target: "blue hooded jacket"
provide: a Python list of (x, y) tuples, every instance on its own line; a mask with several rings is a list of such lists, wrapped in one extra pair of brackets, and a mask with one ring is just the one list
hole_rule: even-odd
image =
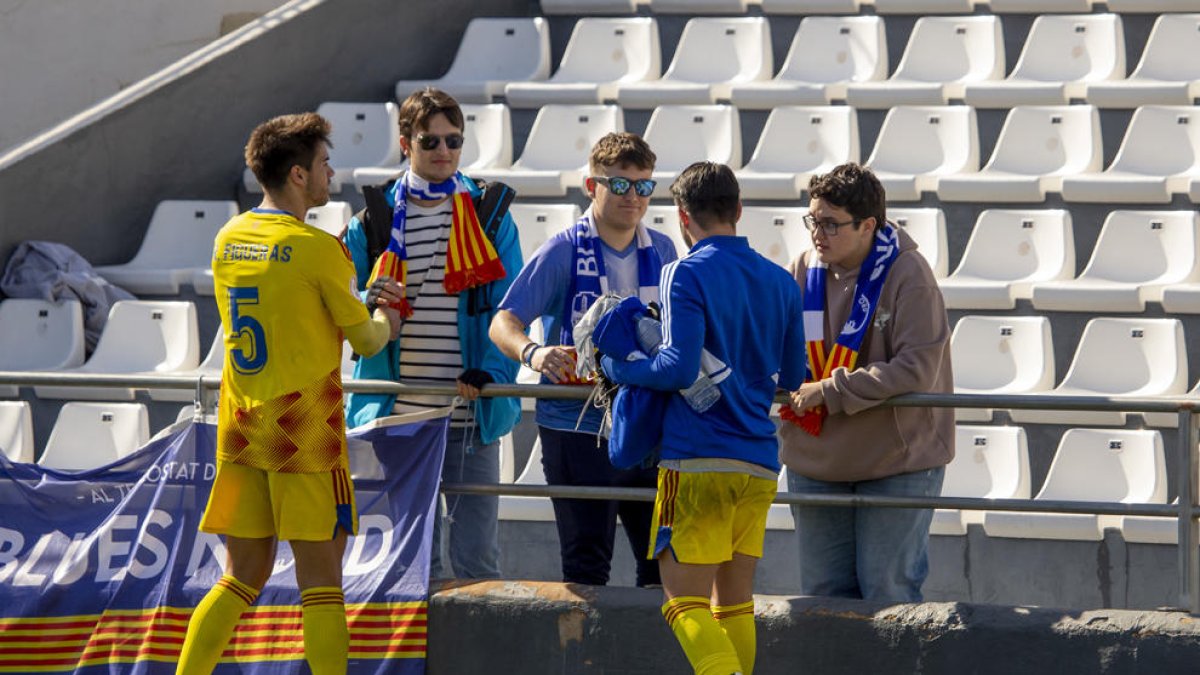
[[(506, 272), (506, 277), (485, 286), (486, 309), (472, 316), (467, 313), (468, 292), (459, 294), (457, 320), (464, 369), (478, 369), (488, 372), (496, 383), (509, 384), (515, 382), (519, 364), (501, 353), (488, 336), (490, 323), (509, 287), (524, 265), (516, 226), (509, 214), (505, 214), (496, 235), (494, 244)], [(474, 403), (474, 414), (482, 443), (489, 444), (510, 432), (520, 418), (520, 400), (508, 397), (479, 397)], [(379, 393), (350, 393), (346, 415), (349, 426), (358, 426), (391, 414), (395, 399), (395, 395)], [(400, 344), (397, 340), (389, 342), (376, 356), (358, 359), (352, 378), (399, 381)], [(357, 217), (351, 219), (344, 241), (354, 261), (359, 288), (366, 288), (371, 272), (366, 235), (362, 224)], [(473, 198), (483, 192), (474, 181), (467, 177), (466, 184)], [(395, 191), (387, 191), (388, 203), (394, 205)]]

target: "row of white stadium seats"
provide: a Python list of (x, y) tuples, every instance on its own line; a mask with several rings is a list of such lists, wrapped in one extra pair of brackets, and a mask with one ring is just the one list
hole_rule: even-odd
[(1200, 0), (540, 0), (541, 11), (547, 15), (634, 14), (642, 7), (659, 14), (738, 14), (758, 5), (764, 14), (856, 14), (864, 7), (873, 7), (878, 14), (970, 13), (985, 8), (993, 12), (1008, 13), (1083, 12), (1091, 10), (1095, 5), (1104, 4), (1109, 11), (1125, 13), (1150, 13), (1200, 10)]
[(1200, 64), (1187, 56), (1200, 48), (1200, 14), (1164, 14), (1157, 19), (1136, 68), (1126, 77), (1126, 49), (1122, 19), (1118, 14), (1040, 15), (1034, 22), (1013, 71), (1005, 77), (1005, 44), (1000, 16), (922, 17), (916, 21), (898, 67), (890, 77), (884, 20), (877, 16), (808, 17), (801, 21), (780, 71), (773, 76), (773, 52), (769, 22), (765, 17), (691, 19), (686, 25), (667, 70), (662, 73), (658, 27), (654, 18), (584, 18), (575, 25), (558, 70), (551, 76), (549, 27), (542, 18), (472, 19), (451, 68), (441, 78), (399, 81), (395, 87), (398, 101), (427, 84), (444, 89), (464, 103), (487, 103), (502, 95), (513, 107), (538, 107), (545, 104), (596, 104), (614, 100), (626, 108), (650, 108), (666, 104), (701, 104), (729, 101), (740, 107), (767, 109), (781, 105), (819, 105), (842, 99), (857, 107), (886, 108), (898, 105), (936, 105), (959, 99), (977, 107), (1004, 108), (1015, 106), (1064, 104), (1079, 98), (1103, 107), (1128, 108), (1146, 104), (1191, 104), (1200, 91)]
[[(897, 106), (888, 112), (866, 163), (878, 173), (891, 201), (916, 201), (925, 193), (935, 193), (943, 201), (1040, 203), (1048, 193), (1061, 193), (1065, 201), (1093, 203), (1169, 203), (1178, 194), (1200, 203), (1200, 106), (1142, 106), (1134, 112), (1116, 156), (1107, 170), (1102, 165), (1104, 156), (1099, 111), (1092, 105), (1018, 106), (1009, 110), (990, 159), (982, 166), (976, 109), (969, 106)], [(724, 163), (736, 169), (746, 199), (794, 199), (800, 197), (810, 177), (846, 161), (860, 161), (857, 110), (847, 106), (780, 106), (770, 112), (751, 158), (743, 165), (741, 121), (737, 107), (721, 105), (663, 105), (652, 112), (644, 136), (657, 155), (655, 198), (667, 198), (671, 179), (699, 158)], [(511, 111), (501, 103), (464, 107), (467, 143), (460, 161), (464, 172), (483, 179), (507, 182), (523, 197), (554, 197), (582, 187), (590, 147), (605, 133), (624, 130), (624, 110), (612, 105), (546, 105), (538, 111), (520, 158), (512, 162)], [(359, 186), (380, 184), (403, 169), (383, 148), (396, 146), (395, 104), (326, 103), (318, 109), (334, 121), (335, 137), (331, 162), (336, 175)], [(246, 188), (258, 185), (246, 170)]]

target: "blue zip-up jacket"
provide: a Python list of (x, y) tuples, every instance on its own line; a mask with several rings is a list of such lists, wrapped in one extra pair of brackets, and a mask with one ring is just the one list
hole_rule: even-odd
[(701, 365), (701, 353), (704, 348), (726, 366), (712, 376), (719, 383), (720, 399), (704, 413), (696, 413), (678, 393), (670, 397), (663, 423), (662, 459), (725, 458), (745, 461), (780, 471), (776, 430), (768, 414), (777, 388), (796, 390), (805, 379), (806, 357), (801, 298), (797, 284), (785, 270), (753, 251), (744, 237), (712, 236), (697, 243), (685, 257), (664, 267), (661, 288), (664, 344), (652, 359), (619, 362), (605, 356), (604, 365), (615, 381), (665, 391), (677, 391), (691, 386)]
[[(488, 372), (496, 383), (509, 384), (515, 382), (519, 364), (502, 354), (488, 336), (490, 323), (509, 287), (524, 265), (516, 227), (510, 215), (506, 213), (497, 232), (494, 244), (506, 272), (506, 277), (485, 286), (486, 307), (476, 315), (469, 315), (467, 309), (468, 292), (459, 293), (457, 320), (464, 369), (480, 369)], [(520, 400), (515, 398), (480, 397), (475, 401), (474, 414), (482, 444), (490, 444), (511, 431), (520, 418)], [(347, 408), (347, 422), (352, 426), (358, 426), (391, 414), (395, 399), (395, 395), (374, 393), (350, 393)], [(399, 379), (399, 340), (389, 342), (376, 356), (358, 359), (353, 374), (354, 379), (373, 379), (395, 381)], [(350, 220), (345, 240), (354, 262), (359, 288), (366, 288), (372, 269), (369, 264), (367, 241), (362, 224), (356, 216)], [(472, 197), (478, 196), (482, 190), (468, 177), (467, 185)], [(388, 203), (394, 205), (395, 189), (387, 192)]]

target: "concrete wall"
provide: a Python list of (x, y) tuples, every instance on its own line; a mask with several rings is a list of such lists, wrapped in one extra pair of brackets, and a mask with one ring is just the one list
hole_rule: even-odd
[[(914, 675), (1085, 673), (1092, 675), (1193, 672), (1200, 657), (1200, 624), (1186, 614), (1161, 612), (1079, 611), (941, 603), (898, 605), (810, 597), (760, 596), (756, 602), (758, 637), (756, 675), (816, 673), (823, 675)], [(432, 595), (429, 610), (428, 672), (432, 675), (476, 673), (648, 674), (691, 672), (682, 652), (660, 614), (661, 591), (501, 581), (445, 587)]]
[(152, 4), (135, 0), (40, 0), (36, 1), (0, 0), (0, 84), (0, 149), (8, 148), (109, 96), (254, 18), (283, 4), (283, 0), (158, 0)]
[(241, 150), (253, 125), (275, 114), (313, 109), (324, 100), (388, 100), (396, 79), (439, 75), (449, 66), (468, 20), (473, 17), (527, 15), (532, 4), (525, 0), (294, 0), (0, 157), (0, 261), (6, 260), (16, 242), (30, 238), (50, 239), (71, 245), (94, 264), (118, 263), (132, 258), (156, 202), (167, 198), (235, 199), (242, 169)]

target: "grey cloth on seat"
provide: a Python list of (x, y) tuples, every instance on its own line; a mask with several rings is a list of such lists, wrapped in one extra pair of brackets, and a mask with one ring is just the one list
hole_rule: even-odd
[(86, 347), (88, 354), (94, 349), (106, 322), (111, 305), (120, 300), (137, 299), (131, 293), (110, 283), (98, 275), (84, 258), (67, 245), (45, 241), (26, 241), (19, 244), (11, 256), (0, 279), (0, 292), (15, 298), (37, 298), (52, 302), (75, 299), (80, 302), (83, 310)]

